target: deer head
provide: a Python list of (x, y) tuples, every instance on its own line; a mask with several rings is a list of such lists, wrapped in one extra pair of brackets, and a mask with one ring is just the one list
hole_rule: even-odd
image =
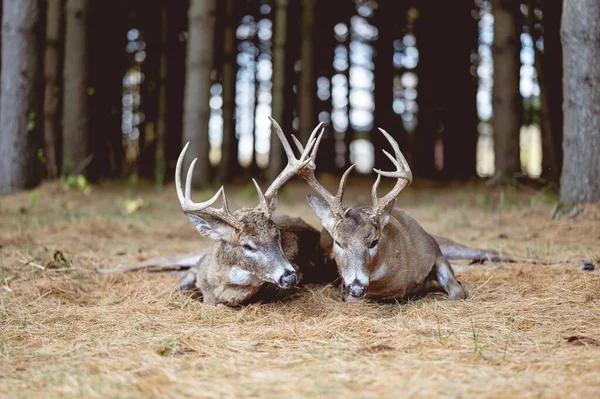
[[(220, 242), (217, 253), (223, 264), (242, 269), (251, 273), (263, 281), (277, 284), (280, 288), (287, 288), (298, 283), (297, 272), (283, 254), (280, 231), (271, 218), (276, 206), (277, 191), (300, 169), (310, 162), (309, 154), (315, 142), (314, 134), (310, 139), (306, 149), (298, 160), (294, 155), (279, 126), (275, 121), (271, 119), (277, 133), (283, 144), (288, 158), (288, 163), (284, 169), (263, 194), (257, 182), (253, 180), (259, 196), (259, 203), (256, 208), (236, 210), (233, 214), (229, 209), (224, 188), (220, 188), (213, 197), (204, 202), (196, 203), (191, 200), (191, 186), (193, 171), (197, 158), (191, 162), (186, 179), (185, 190), (182, 190), (181, 177), (181, 168), (189, 142), (184, 147), (177, 161), (175, 176), (176, 190), (182, 209), (201, 235)], [(222, 204), (220, 208), (211, 207), (221, 196)]]
[[(314, 174), (316, 155), (323, 133), (320, 134), (312, 150), (311, 161), (306, 167), (300, 169), (298, 173), (323, 199), (308, 194), (308, 200), (310, 205), (316, 213), (323, 227), (333, 237), (333, 252), (339, 272), (343, 280), (342, 291), (344, 299), (351, 300), (365, 296), (368, 288), (370, 271), (369, 266), (377, 256), (378, 249), (386, 238), (383, 232), (390, 219), (396, 197), (412, 182), (412, 174), (407, 162), (402, 154), (396, 141), (384, 129), (379, 129), (393, 147), (395, 157), (383, 149), (383, 151), (396, 167), (396, 171), (384, 171), (373, 169), (378, 175), (372, 189), (372, 206), (343, 208), (342, 201), (348, 176), (355, 165), (351, 165), (345, 172), (340, 181), (337, 193), (335, 197), (317, 181)], [(377, 190), (382, 176), (398, 179), (394, 188), (382, 198), (377, 197)], [(297, 139), (293, 137), (298, 148), (302, 151), (303, 147)], [(313, 133), (320, 128), (320, 124)]]

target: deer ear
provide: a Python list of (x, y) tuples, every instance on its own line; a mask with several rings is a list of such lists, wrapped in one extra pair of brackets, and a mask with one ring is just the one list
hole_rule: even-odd
[(234, 236), (236, 232), (235, 228), (217, 218), (207, 215), (200, 216), (195, 214), (187, 213), (186, 214), (192, 223), (201, 235), (214, 240), (219, 240), (230, 241)]
[(383, 209), (379, 218), (380, 228), (382, 229), (387, 225), (390, 220), (392, 211), (393, 211), (395, 201), (391, 201), (388, 205), (386, 205), (384, 209)]
[(322, 225), (330, 234), (335, 222), (335, 218), (331, 209), (328, 203), (312, 195), (307, 195), (307, 199), (311, 207), (315, 212), (320, 220)]

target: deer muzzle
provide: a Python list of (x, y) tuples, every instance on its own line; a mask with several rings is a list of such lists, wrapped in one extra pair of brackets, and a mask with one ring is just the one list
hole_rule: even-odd
[(357, 278), (350, 283), (346, 285), (345, 281), (342, 288), (344, 299), (349, 300), (365, 297), (368, 289), (368, 285), (360, 282)]
[(282, 288), (287, 288), (291, 286), (296, 285), (298, 282), (298, 276), (296, 272), (294, 271), (286, 270), (279, 279), (278, 281), (278, 285)]

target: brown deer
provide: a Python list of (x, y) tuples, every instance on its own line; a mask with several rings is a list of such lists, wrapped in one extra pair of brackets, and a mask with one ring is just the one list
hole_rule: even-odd
[[(309, 154), (316, 140), (314, 133), (298, 160), (280, 129), (276, 129), (288, 158), (288, 164), (263, 194), (258, 184), (254, 181), (260, 201), (258, 207), (240, 209), (233, 213), (229, 210), (223, 186), (211, 199), (201, 203), (191, 201), (191, 181), (196, 158), (190, 164), (184, 190), (181, 183), (181, 168), (189, 142), (183, 149), (177, 161), (175, 176), (176, 191), (183, 210), (200, 234), (216, 241), (215, 245), (180, 280), (180, 289), (184, 291), (194, 291), (202, 296), (205, 303), (236, 306), (260, 299), (275, 300), (289, 288), (298, 284), (301, 278), (306, 282), (316, 282), (327, 273), (322, 269), (323, 252), (319, 247), (319, 232), (298, 218), (282, 217), (271, 219), (276, 206), (277, 192), (286, 182), (311, 161)], [(212, 207), (219, 197), (223, 198), (221, 209)], [(278, 127), (272, 118), (272, 123)]]
[[(427, 292), (436, 280), (451, 299), (465, 299), (467, 295), (461, 284), (457, 281), (450, 265), (433, 236), (427, 233), (417, 222), (402, 211), (394, 209), (395, 198), (412, 182), (412, 173), (395, 140), (384, 129), (379, 129), (392, 146), (395, 156), (383, 151), (396, 167), (395, 171), (374, 170), (378, 175), (372, 189), (372, 206), (343, 208), (342, 203), (347, 178), (355, 165), (350, 166), (341, 178), (337, 194), (333, 195), (318, 182), (314, 174), (316, 155), (323, 133), (320, 134), (313, 146), (310, 163), (299, 169), (298, 173), (323, 199), (308, 195), (309, 204), (316, 213), (324, 229), (321, 241), (326, 250), (335, 261), (342, 279), (341, 289), (343, 300), (352, 301), (364, 297), (380, 300), (400, 299)], [(398, 180), (391, 191), (380, 199), (376, 193), (382, 176), (394, 178)], [(302, 145), (293, 137), (298, 148), (302, 151)], [(313, 133), (320, 129), (320, 124)]]

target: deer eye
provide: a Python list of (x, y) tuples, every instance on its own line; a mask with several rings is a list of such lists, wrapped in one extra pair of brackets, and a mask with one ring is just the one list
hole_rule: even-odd
[(243, 249), (248, 251), (253, 252), (256, 250), (255, 248), (248, 244), (243, 244)]
[(378, 244), (378, 240), (374, 240), (370, 245), (369, 248), (371, 249), (375, 248)]

